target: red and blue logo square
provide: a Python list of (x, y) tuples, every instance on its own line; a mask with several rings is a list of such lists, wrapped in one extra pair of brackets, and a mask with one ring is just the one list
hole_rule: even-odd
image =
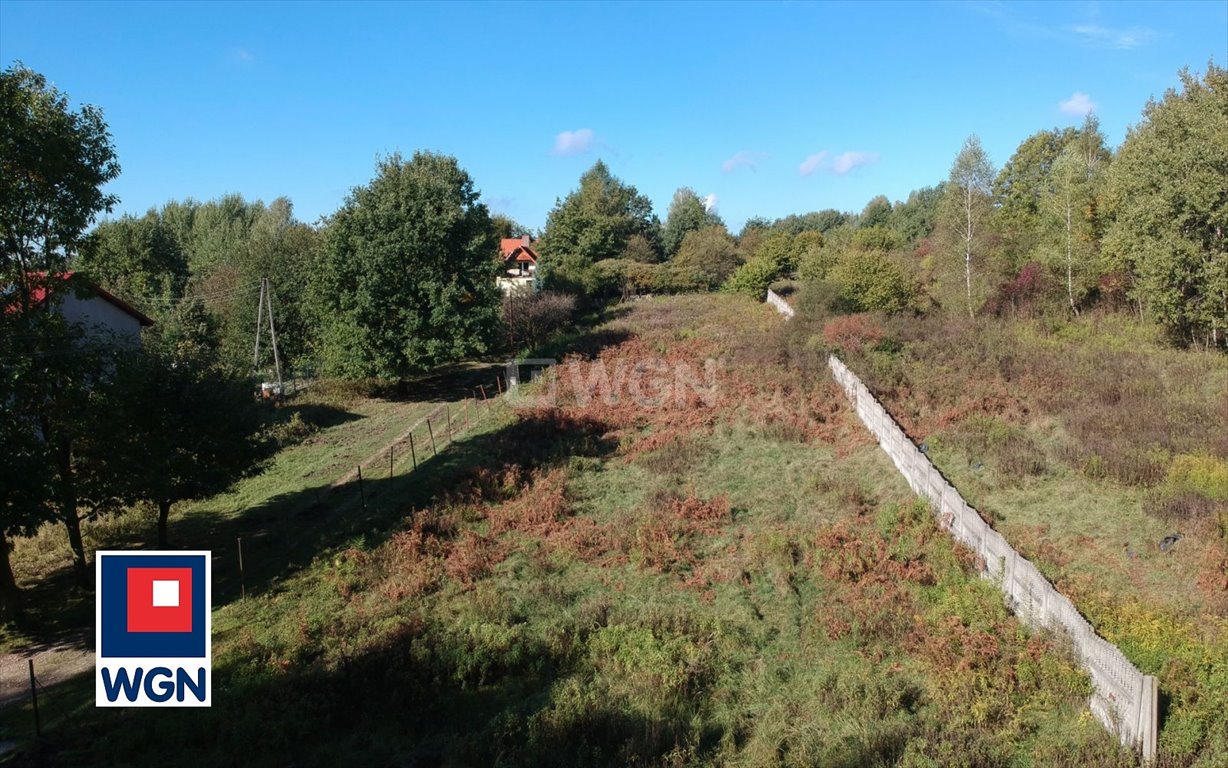
[(146, 657), (165, 658), (191, 657), (204, 658), (208, 652), (208, 601), (207, 588), (208, 555), (203, 553), (103, 553), (99, 552), (99, 656), (110, 658)]

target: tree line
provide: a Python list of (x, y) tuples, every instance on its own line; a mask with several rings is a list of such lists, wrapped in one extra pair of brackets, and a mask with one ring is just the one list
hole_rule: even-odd
[[(162, 542), (171, 504), (216, 492), (257, 467), (270, 448), (250, 384), (270, 362), (251, 356), (259, 279), (270, 278), (282, 357), (288, 366), (342, 379), (399, 379), (453, 361), (533, 344), (569, 318), (574, 309), (634, 294), (723, 290), (760, 298), (772, 282), (789, 277), (818, 286), (844, 311), (957, 312), (973, 316), (1099, 310), (1135, 312), (1160, 324), (1181, 344), (1228, 349), (1228, 72), (1210, 62), (1202, 77), (1182, 71), (1182, 86), (1149, 103), (1119, 149), (1110, 149), (1093, 115), (1079, 128), (1042, 130), (1027, 138), (997, 170), (974, 135), (965, 142), (946, 179), (895, 202), (876, 196), (859, 212), (828, 210), (748, 221), (735, 235), (690, 187), (677, 190), (662, 222), (649, 199), (598, 161), (551, 210), (535, 247), (542, 256), (532, 294), (504, 299), (496, 286), (499, 238), (528, 234), (527, 228), (487, 210), (472, 179), (453, 157), (426, 152), (382, 157), (370, 182), (352, 189), (335, 213), (312, 225), (298, 220), (288, 197), (265, 203), (231, 195), (214, 201), (173, 200), (142, 215), (95, 221), (118, 202), (103, 188), (119, 174), (119, 163), (102, 112), (92, 105), (71, 110), (67, 96), (21, 64), (0, 72), (0, 288), (0, 435), (8, 453), (0, 473), (0, 606), (9, 617), (20, 608), (8, 556), (12, 540), (52, 520), (65, 525), (78, 575), (88, 577), (80, 520), (143, 500), (157, 507)], [(156, 321), (139, 350), (84, 336), (53, 312), (40, 311), (35, 298), (72, 271), (129, 300)]]
[(598, 162), (550, 213), (541, 238), (544, 285), (592, 296), (719, 289), (760, 297), (773, 281), (787, 277), (826, 284), (841, 305), (852, 311), (956, 311), (972, 316), (1049, 312), (1077, 315), (1090, 308), (1130, 310), (1161, 325), (1176, 343), (1210, 349), (1228, 348), (1228, 73), (1211, 62), (1202, 77), (1182, 70), (1180, 87), (1149, 103), (1118, 149), (1109, 148), (1094, 114), (1080, 126), (1039, 131), (1025, 139), (1002, 167), (996, 169), (976, 136), (969, 137), (953, 162), (948, 178), (894, 203), (879, 195), (858, 213), (827, 210), (769, 220), (754, 217), (734, 236), (688, 187), (677, 191), (662, 224), (645, 198)]

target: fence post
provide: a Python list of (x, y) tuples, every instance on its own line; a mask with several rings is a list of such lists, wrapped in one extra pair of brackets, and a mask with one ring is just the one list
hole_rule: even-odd
[(482, 394), (483, 401), (487, 401), (488, 400), (486, 392), (483, 385), (479, 384), (479, 388)]
[(367, 509), (365, 497), (365, 493), (361, 468), (361, 464), (357, 468), (357, 476), (360, 494), (360, 496), (363, 512), (365, 513)]
[(412, 431), (411, 431), (409, 435), (409, 440), (411, 451), (411, 458), (413, 463), (413, 467), (416, 471), (417, 468), (416, 453)]
[(496, 383), (499, 395), (501, 396), (503, 392), (502, 383), (502, 379), (499, 375), (496, 378)]
[(389, 479), (393, 478), (394, 470), (394, 457), (395, 445), (391, 445), (389, 451)]
[(241, 593), (241, 598), (245, 598), (245, 580), (244, 571), (243, 552), (242, 537), (237, 537), (238, 559)]
[(428, 432), (430, 439), (432, 450), (433, 456), (437, 456), (436, 444), (433, 435), (433, 431), (429, 417), (427, 420)]
[(447, 440), (450, 442), (452, 439), (452, 425), (450, 415), (450, 406), (445, 403), (446, 426), (447, 436)]
[(41, 723), (37, 697), (37, 686), (34, 671), (34, 661), (32, 656), (28, 660), (28, 665), (32, 705), (36, 729), (36, 736), (41, 737)]

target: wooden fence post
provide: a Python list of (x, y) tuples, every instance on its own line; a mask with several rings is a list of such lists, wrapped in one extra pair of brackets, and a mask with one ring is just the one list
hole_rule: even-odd
[(394, 457), (395, 445), (391, 445), (389, 451), (389, 479), (393, 478), (394, 470)]
[(409, 439), (411, 451), (411, 456), (413, 463), (413, 467), (416, 471), (417, 468), (416, 453), (412, 431), (409, 435)]
[(367, 509), (361, 466), (357, 466), (357, 476), (363, 512), (365, 513)]
[(433, 435), (433, 431), (429, 417), (427, 420), (428, 432), (430, 439), (432, 450), (432, 455), (437, 456), (436, 444)]
[(245, 598), (245, 580), (244, 571), (243, 552), (242, 537), (238, 537), (237, 540), (239, 573), (241, 592), (241, 598)]
[(445, 403), (446, 426), (447, 432), (447, 437), (448, 441), (452, 441), (452, 425), (450, 415), (450, 409), (449, 405)]
[(32, 656), (28, 660), (28, 665), (30, 686), (32, 705), (36, 729), (36, 736), (41, 737), (41, 723), (37, 697), (37, 686), (34, 671), (34, 661)]

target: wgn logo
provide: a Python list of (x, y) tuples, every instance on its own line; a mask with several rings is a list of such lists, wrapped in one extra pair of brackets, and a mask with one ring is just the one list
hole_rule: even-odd
[(98, 551), (96, 559), (97, 588), (96, 611), (96, 705), (102, 707), (131, 706), (190, 707), (210, 706), (211, 678), (211, 577), (209, 552), (124, 552)]

